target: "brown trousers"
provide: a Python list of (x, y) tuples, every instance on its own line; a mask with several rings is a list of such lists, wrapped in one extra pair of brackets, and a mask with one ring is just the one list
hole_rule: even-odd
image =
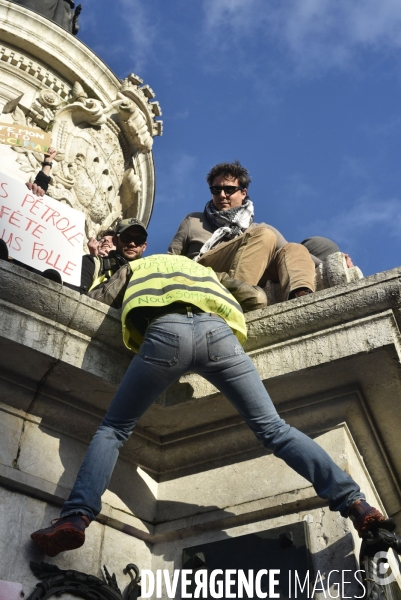
[(314, 263), (305, 247), (296, 243), (288, 243), (276, 251), (276, 234), (265, 226), (253, 228), (249, 231), (234, 239), (220, 244), (215, 248), (205, 253), (198, 262), (204, 266), (210, 267), (216, 272), (226, 272), (232, 278), (244, 281), (253, 286), (257, 285), (264, 287), (268, 280), (280, 283), (284, 298), (288, 299), (290, 293), (301, 287), (306, 287), (314, 291), (315, 269)]

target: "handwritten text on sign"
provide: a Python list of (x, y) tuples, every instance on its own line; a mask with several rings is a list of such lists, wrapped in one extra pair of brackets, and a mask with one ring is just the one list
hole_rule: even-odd
[(31, 193), (23, 183), (19, 182), (4, 174), (0, 173), (0, 236), (6, 243), (11, 257), (35, 268), (41, 271), (52, 268), (60, 272), (62, 279), (67, 282), (76, 285), (80, 284), (82, 253), (84, 234), (85, 214), (47, 196), (38, 197)]
[(1, 143), (11, 146), (19, 146), (32, 151), (44, 153), (46, 152), (51, 144), (51, 134), (35, 127), (19, 125), (17, 124), (11, 125), (7, 123), (0, 122), (0, 143)]

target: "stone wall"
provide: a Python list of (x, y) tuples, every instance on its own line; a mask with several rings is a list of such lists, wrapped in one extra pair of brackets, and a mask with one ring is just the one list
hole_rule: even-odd
[[(29, 534), (58, 516), (60, 506), (68, 496), (85, 450), (132, 358), (121, 342), (120, 313), (8, 262), (0, 261), (0, 592), (10, 600), (31, 593), (37, 581), (29, 568), (29, 560), (48, 562), (100, 576), (102, 564), (115, 573), (122, 589), (131, 579), (121, 571), (127, 563), (136, 563), (140, 569), (181, 569), (182, 549), (203, 543), (227, 539), (303, 521), (307, 523), (312, 571), (327, 575), (330, 570), (355, 569), (359, 542), (348, 521), (328, 511), (327, 504), (316, 496), (310, 484), (263, 450), (229, 402), (209, 382), (189, 373), (166, 391), (142, 418), (122, 452), (97, 521), (89, 527), (85, 547), (49, 560), (30, 541)], [(346, 471), (358, 480), (370, 500), (401, 524), (401, 458), (398, 439), (401, 428), (400, 350), (401, 268), (362, 279), (359, 270), (347, 270), (339, 253), (317, 272), (317, 294), (278, 304), (280, 290), (272, 285), (266, 290), (272, 306), (247, 315), (249, 334), (246, 348), (282, 417), (316, 439)], [(149, 223), (154, 195), (153, 136), (161, 134), (160, 108), (150, 87), (134, 74), (121, 81), (84, 44), (50, 21), (7, 0), (0, 0), (0, 121), (51, 130), (57, 153), (49, 195), (85, 212), (87, 236), (95, 234), (118, 218), (135, 216)], [(3, 171), (21, 181), (33, 178), (43, 157), (29, 149), (0, 146)], [(348, 589), (350, 596), (360, 594), (356, 587)]]
[[(225, 398), (205, 380), (189, 373), (167, 391), (141, 419), (133, 435), (123, 450), (97, 522), (90, 526), (85, 547), (49, 560), (29, 541), (29, 533), (53, 519), (70, 490), (86, 447), (131, 359), (121, 342), (119, 312), (4, 261), (0, 266), (0, 353), (1, 425), (0, 440), (1, 524), (0, 579), (22, 584), (25, 592), (30, 592), (36, 581), (29, 569), (29, 560), (41, 560), (99, 575), (102, 564), (115, 571), (122, 588), (130, 579), (121, 572), (129, 561), (143, 569), (181, 569), (181, 549), (209, 541), (219, 540), (305, 520), (308, 528), (314, 570), (354, 569), (358, 543), (349, 522), (329, 512), (325, 502), (317, 498), (312, 487), (277, 459), (267, 455)], [(324, 290), (304, 298), (275, 305), (248, 315), (249, 338), (246, 347), (283, 418), (316, 439), (362, 486), (369, 499), (401, 523), (399, 428), (400, 424), (400, 268), (352, 283)]]

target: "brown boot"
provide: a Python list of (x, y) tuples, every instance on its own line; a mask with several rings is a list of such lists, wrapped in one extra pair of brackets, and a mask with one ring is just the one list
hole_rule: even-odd
[(48, 556), (53, 557), (64, 551), (76, 549), (82, 546), (85, 541), (85, 530), (90, 524), (88, 517), (80, 515), (72, 515), (60, 518), (48, 528), (41, 529), (31, 534), (31, 538)]
[(227, 273), (216, 273), (221, 283), (234, 297), (241, 306), (244, 312), (248, 312), (267, 307), (267, 297), (263, 289), (258, 286), (252, 286), (249, 284), (240, 280), (230, 278)]
[(313, 291), (306, 287), (302, 287), (292, 291), (289, 295), (289, 299), (299, 298), (313, 293)]

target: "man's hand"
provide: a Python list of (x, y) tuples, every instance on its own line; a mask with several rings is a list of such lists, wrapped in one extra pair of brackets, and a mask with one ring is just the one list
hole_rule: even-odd
[(31, 190), (34, 195), (42, 197), (44, 196), (46, 192), (38, 185), (34, 183), (26, 182), (25, 184), (28, 189)]
[(99, 243), (94, 237), (90, 237), (88, 241), (88, 248), (90, 255), (95, 256), (99, 256)]
[(52, 162), (54, 159), (57, 153), (57, 150), (53, 147), (49, 147), (47, 152), (45, 153), (44, 154), (44, 160), (50, 162)]

